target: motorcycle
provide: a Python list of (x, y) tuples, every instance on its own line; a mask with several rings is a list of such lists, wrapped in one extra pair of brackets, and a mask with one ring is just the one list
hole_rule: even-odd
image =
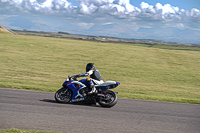
[(78, 102), (83, 101), (86, 103), (94, 104), (98, 103), (101, 107), (108, 107), (108, 108), (112, 107), (117, 103), (118, 99), (117, 92), (114, 92), (108, 89), (113, 89), (117, 87), (120, 83), (119, 82), (111, 81), (107, 81), (101, 84), (97, 85), (95, 85), (95, 87), (97, 91), (97, 93), (88, 94), (91, 90), (89, 82), (88, 83), (87, 79), (83, 79), (78, 81), (78, 75), (73, 75), (72, 77), (68, 76), (68, 77), (63, 84), (61, 89), (58, 90), (55, 94), (55, 100), (59, 103), (74, 103)]

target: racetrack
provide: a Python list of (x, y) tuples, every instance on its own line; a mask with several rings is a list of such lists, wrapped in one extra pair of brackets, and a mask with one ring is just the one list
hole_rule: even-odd
[(165, 102), (147, 101), (127, 99), (119, 99), (118, 103), (112, 108), (103, 108), (97, 105), (96, 106), (92, 106), (77, 104), (59, 104), (54, 101), (54, 93), (48, 92), (31, 91), (10, 89), (6, 89), (0, 88), (0, 129), (16, 128), (24, 130), (29, 130), (29, 129), (50, 131), (67, 132), (81, 132), (85, 133), (102, 132), (111, 133), (115, 132), (120, 133), (122, 132), (141, 133), (200, 133), (200, 105), (194, 104), (172, 103)]

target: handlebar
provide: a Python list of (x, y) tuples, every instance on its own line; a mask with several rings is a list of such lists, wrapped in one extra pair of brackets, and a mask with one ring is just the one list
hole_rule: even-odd
[(74, 80), (79, 80), (77, 78), (80, 76), (76, 74), (72, 76), (68, 76), (69, 80), (73, 79)]

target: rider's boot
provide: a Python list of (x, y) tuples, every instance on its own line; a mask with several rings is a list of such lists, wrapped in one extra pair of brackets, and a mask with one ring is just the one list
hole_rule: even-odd
[(97, 93), (97, 91), (94, 85), (92, 84), (89, 86), (93, 89), (89, 92), (88, 93), (88, 94), (92, 94)]

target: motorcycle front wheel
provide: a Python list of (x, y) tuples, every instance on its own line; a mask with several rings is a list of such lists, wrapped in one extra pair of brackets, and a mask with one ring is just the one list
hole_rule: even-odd
[(62, 88), (58, 90), (55, 94), (55, 100), (59, 103), (69, 103), (71, 100), (72, 95), (72, 91), (67, 88)]
[(99, 97), (98, 102), (100, 106), (109, 108), (114, 106), (117, 102), (118, 101), (118, 97), (116, 93), (112, 91), (108, 90), (104, 91), (101, 93), (104, 94), (104, 97)]

